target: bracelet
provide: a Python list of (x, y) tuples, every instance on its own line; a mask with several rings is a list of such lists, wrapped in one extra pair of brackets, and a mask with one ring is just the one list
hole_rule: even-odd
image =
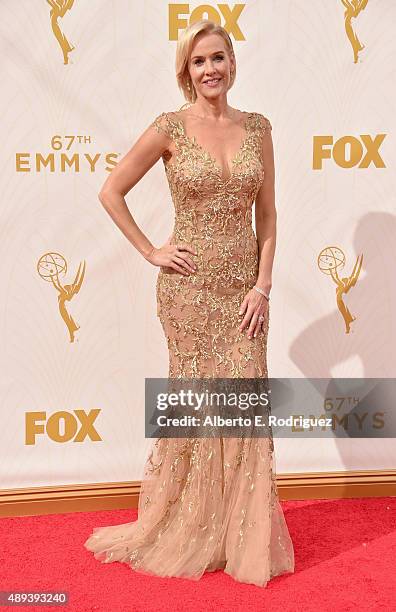
[(253, 289), (255, 290), (266, 298), (267, 301), (271, 300), (270, 299), (268, 295), (260, 288), (256, 286), (254, 286)]

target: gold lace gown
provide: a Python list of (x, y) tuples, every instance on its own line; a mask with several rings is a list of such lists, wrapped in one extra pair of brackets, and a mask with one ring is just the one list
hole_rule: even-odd
[[(277, 493), (272, 434), (265, 438), (160, 438), (154, 440), (145, 465), (138, 510), (138, 519), (130, 523), (95, 528), (84, 545), (103, 563), (119, 561), (142, 573), (166, 577), (174, 576), (198, 580), (204, 572), (222, 569), (238, 581), (263, 586), (274, 576), (294, 570), (294, 550)], [(272, 128), (268, 119), (256, 112), (245, 112), (245, 138), (232, 162), (232, 171), (226, 178), (215, 159), (186, 132), (182, 111), (160, 113), (149, 128), (165, 132), (174, 143), (176, 154), (170, 159), (165, 151), (163, 161), (175, 210), (175, 222), (172, 243), (188, 242), (196, 251), (198, 256), (191, 256), (197, 266), (197, 272), (184, 276), (170, 268), (160, 268), (157, 280), (158, 315), (169, 347), (169, 378), (262, 378), (268, 376), (266, 356), (269, 315), (268, 309), (263, 331), (251, 339), (237, 330), (242, 318), (238, 313), (244, 297), (256, 282), (258, 271), (258, 245), (252, 226), (252, 206), (264, 176), (261, 146), (263, 135)]]

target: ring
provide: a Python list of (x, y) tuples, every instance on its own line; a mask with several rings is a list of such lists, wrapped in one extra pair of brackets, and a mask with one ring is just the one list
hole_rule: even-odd
[(260, 323), (264, 321), (264, 316), (262, 315), (259, 316), (259, 321)]

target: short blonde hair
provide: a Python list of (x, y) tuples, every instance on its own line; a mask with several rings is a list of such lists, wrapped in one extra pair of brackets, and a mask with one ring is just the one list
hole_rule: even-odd
[[(184, 96), (187, 101), (193, 103), (197, 97), (195, 90), (192, 84), (188, 68), (188, 64), (194, 42), (197, 36), (202, 33), (211, 34), (218, 34), (224, 39), (229, 55), (233, 57), (235, 63), (235, 56), (232, 43), (230, 37), (225, 29), (221, 26), (207, 19), (203, 19), (192, 24), (184, 30), (177, 43), (176, 56), (176, 74), (178, 85)], [(236, 65), (231, 77), (230, 88), (233, 86), (236, 74)]]

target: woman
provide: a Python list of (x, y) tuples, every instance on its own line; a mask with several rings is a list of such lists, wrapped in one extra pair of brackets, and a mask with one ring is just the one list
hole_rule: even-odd
[[(261, 113), (242, 112), (227, 105), (227, 92), (234, 83), (236, 66), (231, 40), (223, 28), (205, 19), (189, 26), (177, 44), (176, 66), (178, 83), (189, 103), (186, 109), (175, 112), (162, 112), (151, 124), (107, 179), (100, 197), (106, 209), (129, 240), (150, 263), (160, 267), (157, 283), (158, 314), (169, 344), (169, 378), (267, 378), (266, 350), (269, 319), (269, 296), (275, 241), (274, 169), (270, 122)], [(199, 579), (205, 571), (222, 569), (236, 580), (263, 586), (275, 575), (294, 571), (293, 547), (279, 502), (274, 473), (273, 443), (270, 435), (265, 438), (212, 438), (156, 439), (147, 460), (139, 503), (139, 520), (127, 524), (97, 528), (84, 545), (102, 562), (122, 561), (142, 573)], [(173, 234), (162, 248), (155, 248), (136, 225), (125, 203), (124, 196), (162, 155), (176, 214)], [(256, 202), (256, 237), (252, 228), (252, 203)]]

